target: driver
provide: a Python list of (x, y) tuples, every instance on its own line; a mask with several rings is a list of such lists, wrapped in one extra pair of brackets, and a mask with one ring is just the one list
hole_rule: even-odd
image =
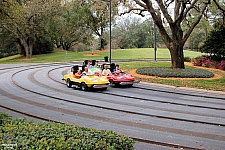
[(122, 71), (120, 69), (118, 64), (116, 64), (115, 69), (113, 71), (114, 75), (115, 75), (118, 76), (116, 75), (121, 75)]
[(103, 68), (102, 75), (104, 76), (111, 75), (111, 71), (108, 69), (108, 65), (104, 65), (104, 70)]
[(91, 75), (93, 74), (89, 71), (88, 67), (85, 67), (83, 73), (81, 74), (86, 75)]
[(75, 74), (75, 78), (80, 78), (82, 74), (81, 71), (82, 70), (78, 70)]

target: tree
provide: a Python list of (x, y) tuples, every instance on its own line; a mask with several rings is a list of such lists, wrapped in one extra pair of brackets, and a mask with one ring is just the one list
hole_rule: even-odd
[(119, 47), (123, 49), (126, 48), (136, 48), (153, 47), (153, 21), (150, 19), (144, 20), (146, 21), (141, 21), (140, 18), (132, 17), (128, 17), (124, 19), (123, 18), (120, 22), (119, 20), (116, 26), (114, 26), (112, 34), (114, 39)]
[(87, 8), (86, 8), (84, 3), (81, 2), (83, 1), (72, 1), (74, 2), (69, 2), (64, 5), (64, 11), (62, 15), (62, 16), (55, 20), (56, 24), (58, 24), (58, 31), (57, 31), (59, 38), (60, 44), (63, 48), (64, 50), (68, 50), (73, 46), (78, 44), (79, 43), (83, 43), (90, 44), (90, 39), (92, 36), (92, 32), (88, 27), (85, 17), (87, 12)]
[[(83, 17), (88, 23), (89, 28), (100, 38), (100, 47), (103, 51), (105, 43), (104, 34), (106, 27), (108, 27), (110, 22), (110, 6), (109, 2), (104, 2), (100, 0), (94, 0), (96, 1), (88, 0), (87, 3), (89, 5), (89, 9), (87, 15)], [(112, 10), (111, 14), (112, 24), (114, 21), (114, 16), (118, 14), (118, 9), (117, 4), (118, 6), (118, 0), (111, 0), (111, 10)]]
[[(1, 1), (0, 4), (1, 7), (0, 14), (1, 21), (0, 26), (5, 29), (6, 29), (12, 33), (19, 39), (18, 41), (22, 48), (25, 50), (26, 58), (30, 58), (32, 57), (33, 45), (35, 40), (35, 36), (38, 32), (40, 30), (38, 30), (40, 25), (45, 24), (42, 22), (40, 22), (39, 18), (44, 14), (48, 13), (53, 15), (57, 12), (57, 8), (61, 5), (59, 0), (48, 0), (44, 1), (40, 0), (31, 0), (33, 1), (25, 0), (21, 0), (13, 1), (7, 0), (5, 1)], [(41, 20), (44, 21), (46, 20)]]
[[(129, 9), (126, 13), (133, 11), (141, 15), (145, 12), (148, 11), (151, 15), (154, 22), (158, 28), (158, 30), (165, 44), (169, 50), (171, 55), (172, 68), (175, 69), (177, 68), (184, 69), (184, 59), (183, 48), (185, 43), (195, 27), (200, 21), (203, 15), (208, 16), (208, 12), (211, 2), (210, 0), (172, 0), (162, 1), (164, 0), (158, 0), (153, 2), (153, 0), (133, 0), (133, 1), (123, 0), (123, 2)], [(219, 1), (213, 0), (214, 4), (222, 11), (224, 12), (224, 7)], [(166, 26), (164, 25), (168, 25), (170, 30), (171, 36), (166, 30)], [(183, 29), (184, 25), (188, 26), (187, 30)], [(175, 10), (172, 12), (169, 11), (171, 7)], [(135, 8), (132, 2), (135, 2), (136, 4)]]
[(225, 24), (223, 23), (219, 23), (215, 24), (215, 26), (214, 30), (212, 30), (206, 38), (206, 39), (200, 49), (201, 51), (202, 52), (212, 54), (220, 58), (223, 57), (225, 57)]

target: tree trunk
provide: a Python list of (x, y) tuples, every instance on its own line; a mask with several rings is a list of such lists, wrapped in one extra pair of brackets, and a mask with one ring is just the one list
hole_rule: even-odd
[(101, 26), (101, 30), (100, 43), (100, 49), (103, 50), (104, 50), (104, 35), (103, 37), (104, 31), (102, 27)]
[(30, 37), (29, 40), (29, 56), (27, 57), (32, 58), (32, 54), (33, 48), (34, 39)]
[(101, 35), (100, 41), (101, 39), (100, 43), (101, 45), (100, 49), (103, 50), (104, 50), (104, 39)]
[(26, 58), (29, 58), (29, 47), (26, 39), (20, 37), (19, 40), (20, 38), (20, 42), (21, 44), (24, 48), (26, 56)]
[(172, 37), (171, 37), (166, 33), (164, 29), (158, 27), (159, 33), (160, 31), (163, 40), (170, 52), (171, 57), (172, 69), (185, 69), (184, 62), (183, 48), (185, 40), (184, 42), (183, 37), (183, 32), (179, 24), (175, 24), (172, 26), (170, 26), (172, 34)]
[(173, 42), (173, 46), (171, 50), (170, 48), (171, 59), (172, 67), (174, 69), (185, 69), (184, 62), (183, 46), (183, 44), (177, 44), (177, 42)]

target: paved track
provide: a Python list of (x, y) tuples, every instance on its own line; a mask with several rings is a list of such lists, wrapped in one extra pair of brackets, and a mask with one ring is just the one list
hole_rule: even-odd
[(85, 92), (77, 89), (67, 88), (62, 78), (63, 74), (67, 73), (73, 64), (66, 64), (15, 65), (0, 65), (0, 112), (6, 112), (15, 117), (28, 116), (28, 119), (34, 119), (38, 121), (43, 119), (66, 123), (74, 123), (78, 125), (93, 128), (111, 130), (130, 136), (136, 140), (135, 149), (140, 150), (157, 149), (155, 150), (177, 149), (210, 149), (221, 150), (225, 149), (225, 94), (222, 92), (215, 92), (202, 90), (172, 87), (159, 86), (155, 84), (147, 84), (145, 83), (137, 84), (130, 88), (124, 87), (115, 88), (110, 86), (106, 91), (89, 91)]

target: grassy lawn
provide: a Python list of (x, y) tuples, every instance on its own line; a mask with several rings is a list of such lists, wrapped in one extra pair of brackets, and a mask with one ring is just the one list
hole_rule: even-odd
[[(77, 52), (69, 52), (61, 50), (55, 50), (53, 53), (49, 54), (38, 55), (34, 55), (32, 59), (25, 59), (25, 57), (18, 55), (12, 56), (5, 58), (0, 59), (0, 64), (19, 63), (38, 63), (59, 62), (66, 62), (84, 60), (103, 60), (105, 56), (109, 56), (109, 51), (94, 51), (94, 55), (90, 55), (93, 51)], [(130, 62), (126, 62), (120, 63), (122, 70), (130, 71), (142, 67), (150, 66), (163, 67), (170, 67), (172, 63), (168, 62), (155, 62), (150, 60), (154, 60), (154, 52), (153, 48), (144, 48), (142, 49), (134, 49), (112, 50), (112, 63), (114, 59), (115, 60), (142, 60), (144, 61)], [(175, 86), (190, 87), (204, 89), (212, 90), (225, 91), (225, 72), (215, 70), (211, 69), (213, 73), (223, 77), (216, 79), (199, 79), (195, 80), (189, 79), (177, 79), (175, 80), (170, 78), (166, 79), (158, 78), (141, 78), (142, 81), (171, 85)], [(157, 60), (170, 59), (170, 54), (168, 49), (157, 49)], [(203, 54), (196, 52), (184, 50), (184, 56), (187, 57), (194, 58)], [(191, 67), (190, 65), (185, 67)]]
[[(36, 63), (57, 62), (66, 62), (71, 61), (86, 60), (90, 59), (91, 60), (95, 59), (98, 60), (103, 60), (105, 56), (109, 56), (109, 51), (94, 51), (95, 55), (91, 55), (93, 51), (77, 52), (73, 52), (61, 50), (55, 50), (53, 53), (49, 54), (37, 55), (33, 55), (32, 59), (25, 59), (25, 57), (20, 55), (13, 56), (1, 59), (0, 58), (0, 63)], [(122, 60), (126, 59), (133, 60), (153, 60), (154, 58), (154, 52), (153, 48), (144, 48), (140, 49), (130, 49), (116, 50), (112, 50), (112, 60)], [(170, 59), (170, 54), (168, 50), (169, 49), (157, 49), (157, 54), (156, 58), (159, 59)], [(203, 55), (199, 52), (196, 52), (190, 51), (185, 50), (184, 53), (185, 57), (188, 57), (192, 58)], [(85, 55), (90, 54), (90, 57)]]

